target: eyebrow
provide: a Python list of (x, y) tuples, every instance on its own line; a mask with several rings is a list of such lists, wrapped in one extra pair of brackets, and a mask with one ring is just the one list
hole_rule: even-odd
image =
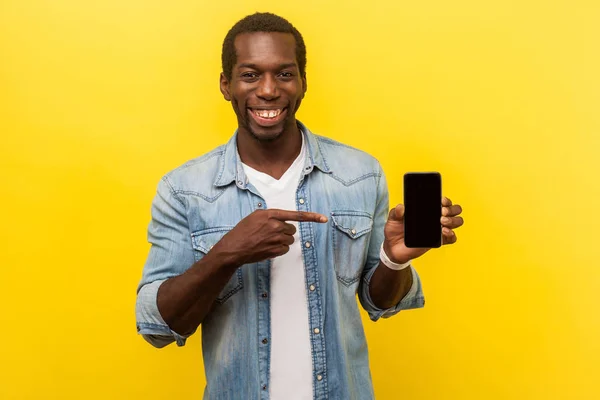
[[(243, 63), (239, 65), (238, 68), (245, 68), (256, 69), (256, 70), (260, 69), (256, 64), (248, 63)], [(279, 65), (279, 69), (283, 69), (288, 68), (297, 67), (296, 63), (284, 63), (286, 64), (281, 64)]]

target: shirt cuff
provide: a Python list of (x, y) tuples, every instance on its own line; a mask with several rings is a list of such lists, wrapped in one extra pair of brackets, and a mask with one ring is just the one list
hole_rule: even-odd
[(166, 279), (164, 280), (158, 280), (145, 285), (141, 288), (137, 295), (136, 310), (137, 332), (141, 335), (151, 344), (156, 347), (163, 347), (174, 341), (180, 346), (184, 346), (187, 338), (192, 335), (180, 335), (171, 329), (163, 319), (158, 309), (157, 302), (157, 295), (159, 287)]
[(363, 277), (363, 297), (366, 303), (366, 309), (372, 321), (376, 321), (380, 318), (388, 318), (395, 315), (401, 311), (410, 309), (423, 308), (425, 303), (419, 276), (412, 265), (410, 267), (412, 275), (412, 285), (407, 294), (401, 299), (399, 303), (392, 307), (386, 309), (382, 309), (376, 306), (371, 298), (370, 291), (370, 285), (371, 279), (378, 267), (371, 270)]

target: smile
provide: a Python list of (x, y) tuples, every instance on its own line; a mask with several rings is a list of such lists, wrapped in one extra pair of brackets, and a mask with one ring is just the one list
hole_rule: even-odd
[(285, 108), (271, 109), (248, 108), (249, 113), (252, 117), (256, 124), (263, 127), (269, 127), (277, 125), (282, 121), (283, 121), (287, 112), (287, 107), (283, 107)]
[(252, 111), (256, 116), (267, 119), (272, 119), (277, 117), (281, 114), (282, 110), (282, 109), (269, 110), (265, 110), (253, 109)]

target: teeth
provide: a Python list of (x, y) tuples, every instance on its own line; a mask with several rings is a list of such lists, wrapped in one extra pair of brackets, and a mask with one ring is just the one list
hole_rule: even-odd
[(276, 110), (254, 110), (254, 113), (258, 116), (262, 118), (274, 118), (278, 116), (281, 112), (281, 108)]

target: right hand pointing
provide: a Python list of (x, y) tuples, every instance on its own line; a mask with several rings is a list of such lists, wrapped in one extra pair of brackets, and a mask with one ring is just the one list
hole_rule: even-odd
[(285, 221), (310, 222), (325, 223), (328, 219), (324, 215), (312, 212), (292, 211), (275, 209), (255, 211), (243, 219), (215, 245), (210, 252), (215, 252), (237, 266), (249, 263), (257, 262), (283, 255), (289, 251), (289, 246), (294, 242), (295, 226)]

